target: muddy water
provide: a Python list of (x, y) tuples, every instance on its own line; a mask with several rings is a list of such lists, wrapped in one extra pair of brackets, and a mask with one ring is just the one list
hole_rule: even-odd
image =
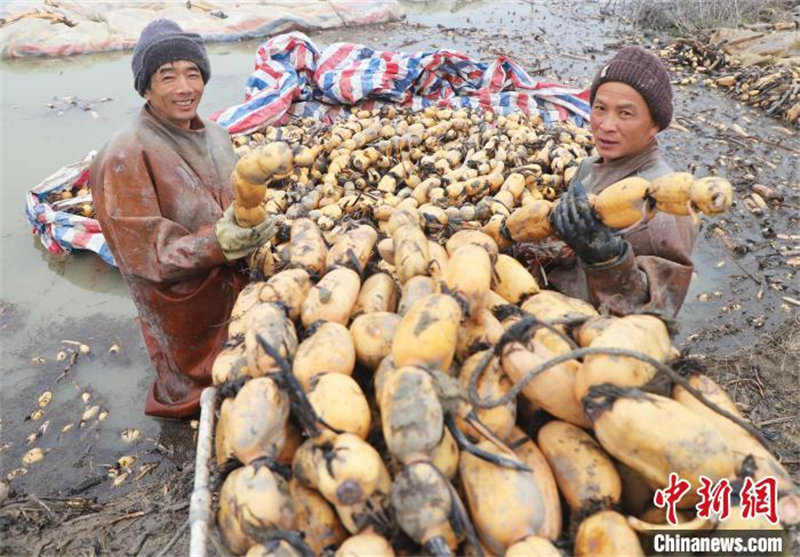
[[(47, 253), (30, 233), (23, 211), (25, 190), (54, 171), (96, 149), (139, 110), (142, 101), (132, 89), (129, 52), (51, 60), (25, 60), (0, 63), (2, 126), (2, 199), (2, 264), (0, 285), (2, 353), (0, 364), (2, 411), (0, 474), (20, 468), (22, 455), (33, 446), (51, 449), (43, 461), (27, 468), (30, 473), (13, 481), (14, 489), (44, 494), (67, 490), (89, 478), (100, 477), (121, 455), (134, 454), (141, 463), (157, 462), (173, 448), (188, 450), (192, 433), (187, 423), (174, 424), (144, 417), (141, 410), (152, 371), (135, 320), (136, 312), (118, 272), (90, 253), (58, 258)], [(613, 52), (613, 44), (629, 32), (619, 18), (604, 19), (595, 3), (574, 3), (567, 15), (554, 4), (528, 1), (476, 2), (452, 1), (407, 4), (408, 19), (402, 23), (310, 34), (319, 47), (340, 40), (355, 40), (383, 49), (415, 50), (442, 47), (456, 48), (486, 60), (505, 54), (519, 60), (535, 77), (585, 87), (599, 62)], [(204, 115), (240, 102), (258, 41), (209, 45), (213, 76), (206, 90), (200, 112)], [(720, 246), (701, 237), (695, 256), (699, 272), (681, 316), (684, 338), (696, 329), (709, 326), (709, 320), (724, 302), (723, 296), (701, 304), (696, 297), (725, 287), (736, 267), (718, 264), (728, 256)], [(65, 372), (65, 362), (56, 359), (59, 351), (75, 347), (64, 340), (85, 343), (92, 349)], [(54, 398), (39, 420), (27, 420), (41, 391), (53, 390)], [(681, 138), (668, 131), (663, 144), (671, 151), (673, 162), (682, 160)], [(81, 415), (95, 404), (108, 413), (105, 420), (90, 419), (80, 427)], [(120, 440), (120, 433), (126, 428), (136, 428), (141, 436), (131, 445)], [(91, 111), (69, 106), (61, 97), (77, 97), (89, 103)], [(42, 437), (26, 445), (26, 438), (50, 421)], [(686, 110), (691, 100), (677, 92), (679, 108)], [(700, 164), (712, 160), (713, 152), (700, 157)], [(750, 343), (752, 334), (738, 338), (738, 342)], [(71, 423), (72, 431), (59, 433)], [(97, 489), (111, 484), (106, 479)], [(714, 103), (728, 102), (719, 96)]]

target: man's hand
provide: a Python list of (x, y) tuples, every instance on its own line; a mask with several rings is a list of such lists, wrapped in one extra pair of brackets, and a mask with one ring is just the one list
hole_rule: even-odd
[(278, 232), (278, 222), (276, 218), (270, 216), (260, 224), (251, 228), (240, 227), (235, 220), (233, 204), (231, 204), (224, 212), (222, 216), (215, 225), (215, 233), (223, 253), (228, 261), (239, 259), (248, 255), (257, 248), (272, 238)]
[(574, 250), (577, 255), (587, 264), (597, 264), (606, 262), (622, 255), (625, 247), (624, 241), (609, 228), (600, 221), (589, 202), (584, 186), (577, 180), (573, 180), (569, 190), (562, 195), (550, 214), (550, 221), (558, 237)]

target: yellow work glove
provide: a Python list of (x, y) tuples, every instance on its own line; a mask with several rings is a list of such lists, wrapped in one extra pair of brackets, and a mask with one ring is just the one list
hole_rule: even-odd
[(215, 225), (215, 233), (223, 253), (228, 261), (236, 260), (246, 256), (277, 234), (279, 222), (273, 217), (269, 217), (260, 224), (251, 228), (242, 228), (236, 222), (232, 203), (224, 212), (222, 216)]

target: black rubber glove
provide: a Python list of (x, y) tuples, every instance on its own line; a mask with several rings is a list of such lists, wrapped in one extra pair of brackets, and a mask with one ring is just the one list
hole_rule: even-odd
[(550, 221), (558, 237), (571, 247), (578, 256), (587, 264), (597, 264), (606, 262), (620, 256), (624, 249), (624, 241), (609, 228), (600, 221), (589, 202), (584, 186), (577, 180), (573, 180), (568, 190), (562, 195), (550, 214)]

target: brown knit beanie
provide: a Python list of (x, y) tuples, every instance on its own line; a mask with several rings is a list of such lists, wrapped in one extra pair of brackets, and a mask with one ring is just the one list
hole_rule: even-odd
[(590, 91), (590, 105), (593, 104), (596, 92), (599, 86), (607, 82), (621, 82), (630, 86), (640, 93), (648, 105), (652, 118), (660, 130), (667, 128), (671, 122), (673, 110), (672, 101), (672, 92), (669, 74), (661, 60), (653, 54), (639, 47), (633, 46), (623, 47), (607, 64), (602, 67), (593, 80)]

